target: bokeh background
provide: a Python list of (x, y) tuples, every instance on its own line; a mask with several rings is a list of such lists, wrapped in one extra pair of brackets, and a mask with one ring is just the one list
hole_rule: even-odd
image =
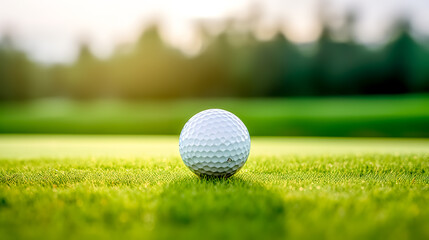
[(188, 118), (199, 111), (209, 108), (223, 108), (233, 112), (244, 121), (252, 135), (306, 136), (400, 137), (429, 137), (429, 2), (425, 0), (327, 0), (283, 1), (279, 0), (227, 1), (109, 1), (97, 0), (89, 1), (32, 0), (0, 1), (0, 133), (132, 134), (178, 134)]

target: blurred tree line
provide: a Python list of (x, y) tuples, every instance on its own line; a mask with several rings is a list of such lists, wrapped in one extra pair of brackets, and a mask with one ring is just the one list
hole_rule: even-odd
[[(326, 26), (316, 44), (298, 45), (292, 43), (280, 33), (269, 41), (259, 41), (250, 33), (238, 32), (228, 28), (217, 36), (204, 34), (208, 44), (201, 53), (193, 57), (188, 57), (163, 43), (156, 27), (148, 28), (132, 47), (118, 47), (109, 59), (100, 59), (94, 56), (86, 44), (82, 44), (78, 57), (73, 64), (57, 64), (47, 66), (30, 60), (25, 53), (14, 47), (10, 39), (5, 36), (0, 43), (0, 101), (15, 101), (49, 97), (63, 97), (81, 100), (100, 98), (139, 99), (197, 97), (264, 97), (381, 94), (391, 94), (429, 92), (429, 52), (426, 45), (420, 43), (413, 38), (405, 24), (398, 24), (396, 36), (382, 47), (375, 49), (356, 43), (351, 36), (345, 36), (348, 41), (336, 41), (330, 28)], [(342, 33), (347, 35), (347, 30)]]

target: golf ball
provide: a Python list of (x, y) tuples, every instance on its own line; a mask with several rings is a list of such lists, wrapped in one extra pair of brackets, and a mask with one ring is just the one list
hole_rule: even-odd
[(181, 157), (186, 166), (193, 172), (199, 176), (229, 177), (236, 173), (245, 164), (250, 152), (250, 138), (248, 130), (242, 121), (235, 115), (227, 111), (219, 109), (210, 109), (198, 113), (188, 120), (181, 132), (179, 142), (179, 149)]

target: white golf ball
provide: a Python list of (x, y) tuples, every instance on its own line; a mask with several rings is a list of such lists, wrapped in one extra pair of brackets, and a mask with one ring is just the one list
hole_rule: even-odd
[(245, 164), (250, 152), (250, 138), (248, 130), (242, 121), (235, 115), (227, 111), (219, 109), (210, 109), (198, 113), (191, 118), (185, 125), (180, 134), (179, 145), (180, 154), (185, 165), (192, 171), (199, 176), (229, 177), (236, 173)]

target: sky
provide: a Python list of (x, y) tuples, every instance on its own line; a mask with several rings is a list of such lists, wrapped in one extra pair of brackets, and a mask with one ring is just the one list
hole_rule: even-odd
[(92, 50), (99, 57), (108, 57), (117, 45), (131, 43), (136, 40), (145, 27), (153, 23), (155, 19), (161, 23), (161, 36), (166, 43), (190, 55), (197, 54), (201, 49), (202, 41), (196, 29), (196, 21), (210, 22), (212, 32), (221, 31), (224, 19), (235, 19), (242, 22), (249, 21), (249, 13), (257, 11), (261, 19), (252, 25), (252, 30), (260, 40), (268, 39), (278, 31), (283, 32), (292, 42), (305, 43), (317, 40), (321, 29), (319, 18), (322, 6), (334, 25), (340, 25), (342, 16), (347, 12), (354, 11), (358, 17), (355, 32), (356, 40), (365, 44), (376, 44), (385, 41), (391, 30), (392, 23), (396, 18), (405, 17), (410, 21), (413, 30), (417, 35), (429, 36), (429, 0), (299, 0), (224, 0), (210, 1), (188, 0), (160, 0), (156, 1), (140, 0), (0, 0), (0, 35), (10, 35), (17, 46), (28, 53), (31, 58), (44, 63), (63, 63), (72, 62), (76, 57), (79, 45), (82, 41), (89, 42)]

